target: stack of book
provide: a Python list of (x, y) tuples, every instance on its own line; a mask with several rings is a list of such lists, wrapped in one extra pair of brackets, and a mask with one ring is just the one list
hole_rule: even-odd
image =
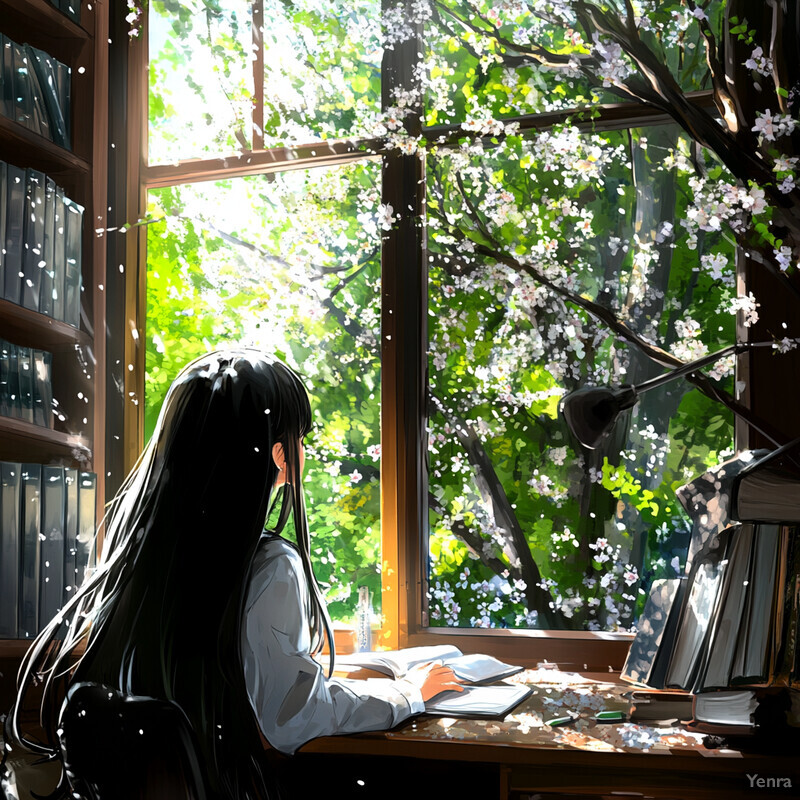
[(93, 566), (96, 519), (96, 474), (71, 468), (25, 463), (0, 462), (0, 638), (33, 638), (59, 612), (81, 584), (87, 571)]
[(80, 307), (82, 252), (83, 207), (68, 198), (52, 179), (36, 169), (25, 169), (0, 161), (0, 243), (0, 294), (3, 298), (76, 327), (80, 326)]
[(0, 114), (65, 148), (70, 149), (71, 69), (43, 51), (26, 44), (19, 44), (0, 33)]
[(76, 23), (80, 23), (80, 17), (81, 5), (80, 0), (49, 0), (50, 5), (60, 10)]
[[(709, 529), (709, 513), (697, 514), (703, 524), (695, 527), (685, 574), (677, 579), (654, 581), (621, 677), (627, 681), (654, 689), (682, 691), (693, 697), (693, 727), (707, 733), (745, 734), (779, 719), (792, 727), (799, 723), (795, 711), (800, 684), (800, 647), (798, 641), (800, 606), (800, 476), (767, 466), (766, 459), (752, 461), (727, 487), (732, 491), (725, 493), (718, 475), (704, 476), (717, 492), (699, 505), (719, 504), (722, 496), (726, 514), (718, 516), (713, 529)], [(702, 512), (691, 504), (700, 494), (692, 484), (677, 493), (689, 511)], [(726, 524), (732, 516), (739, 524)]]
[(53, 393), (52, 388), (52, 354), (46, 351), (15, 345), (0, 339), (0, 416), (20, 418), (41, 426), (52, 428)]

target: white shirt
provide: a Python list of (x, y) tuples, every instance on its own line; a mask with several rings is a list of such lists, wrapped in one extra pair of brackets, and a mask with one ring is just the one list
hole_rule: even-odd
[(322, 668), (311, 656), (307, 605), (309, 594), (300, 556), (294, 546), (281, 537), (263, 535), (253, 562), (245, 605), (241, 642), (246, 688), (261, 729), (271, 746), (285, 753), (294, 753), (303, 743), (320, 736), (388, 729), (425, 709), (420, 690), (407, 681), (382, 679), (359, 680), (325, 677)]

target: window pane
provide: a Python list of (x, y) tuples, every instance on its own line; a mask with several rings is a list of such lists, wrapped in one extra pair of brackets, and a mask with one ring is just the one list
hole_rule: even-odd
[(251, 13), (249, 0), (226, 0), (221, 4), (190, 0), (178, 3), (167, 0), (152, 0), (149, 5), (149, 164), (161, 164), (186, 159), (230, 154), (251, 147), (253, 90)]
[(382, 49), (379, 0), (305, 0), (289, 3), (278, 0), (265, 0), (265, 24), (264, 138), (266, 147), (307, 143), (327, 138), (368, 137), (375, 135), (379, 121), (381, 93), (380, 76)]
[(146, 426), (149, 437), (169, 383), (186, 362), (211, 348), (233, 342), (262, 348), (276, 354), (301, 374), (311, 396), (315, 427), (306, 446), (306, 491), (315, 569), (335, 619), (353, 616), (358, 586), (369, 586), (377, 611), (380, 607), (379, 426), (380, 378), (379, 323), (379, 238), (377, 227), (380, 169), (374, 161), (340, 168), (310, 170), (174, 187), (150, 192), (147, 289)]
[[(631, 73), (631, 66), (614, 45), (585, 36), (570, 3), (497, 2), (493, 0), (439, 0), (421, 15), (426, 18), (426, 71), (425, 114), (427, 125), (475, 123), (480, 127), (489, 120), (580, 107), (595, 103), (618, 103), (631, 97), (613, 93), (609, 86)], [(708, 88), (708, 71), (704, 42), (687, 9), (649, 10), (640, 21), (640, 37), (679, 80), (684, 91)], [(594, 78), (588, 78), (579, 67), (591, 61)], [(712, 26), (719, 24), (719, 9), (709, 9)], [(626, 11), (622, 3), (618, 3), (621, 18)]]
[[(652, 343), (687, 361), (735, 341), (733, 244), (724, 238), (712, 218), (730, 187), (718, 165), (706, 161), (707, 178), (695, 176), (686, 139), (672, 126), (585, 135), (567, 126), (526, 138), (510, 136), (496, 148), (484, 151), (479, 140), (469, 151), (442, 151), (429, 159), (430, 335), (430, 625), (629, 629), (653, 580), (681, 572), (689, 527), (674, 497), (675, 488), (733, 452), (731, 415), (682, 379), (643, 395), (596, 450), (584, 450), (572, 440), (556, 409), (562, 395), (584, 385), (636, 384), (665, 371), (621, 337), (622, 325), (645, 346)], [(708, 373), (733, 392), (732, 360), (711, 367)]]

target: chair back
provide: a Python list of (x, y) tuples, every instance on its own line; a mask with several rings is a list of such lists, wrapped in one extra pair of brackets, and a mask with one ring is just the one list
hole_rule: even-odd
[(70, 687), (61, 713), (59, 737), (66, 774), (73, 792), (85, 800), (209, 800), (205, 776), (193, 730), (184, 712), (174, 703), (148, 697), (129, 696), (97, 683), (79, 683)]

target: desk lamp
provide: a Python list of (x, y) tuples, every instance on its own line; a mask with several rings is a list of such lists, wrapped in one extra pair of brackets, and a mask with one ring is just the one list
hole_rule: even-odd
[(770, 341), (761, 343), (738, 343), (683, 365), (664, 374), (648, 380), (636, 386), (624, 385), (618, 387), (586, 386), (570, 393), (562, 399), (559, 407), (571, 432), (585, 448), (594, 449), (610, 433), (620, 413), (634, 405), (641, 394), (709, 365), (730, 354), (742, 352), (750, 347), (771, 345)]

